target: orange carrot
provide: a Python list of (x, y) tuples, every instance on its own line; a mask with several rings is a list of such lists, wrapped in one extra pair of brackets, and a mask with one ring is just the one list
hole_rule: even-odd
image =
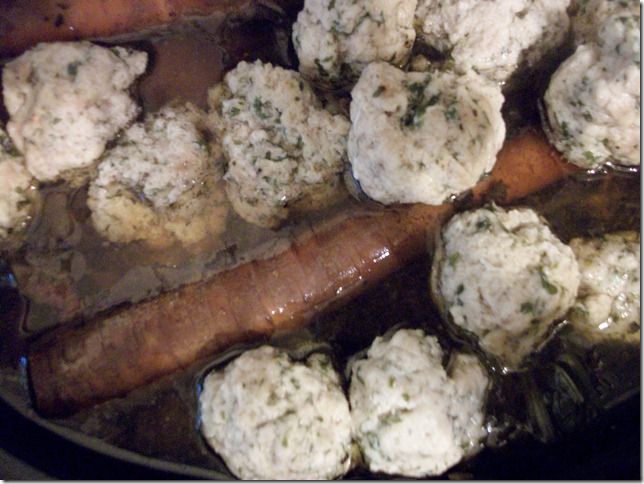
[[(435, 206), (418, 204), (388, 208), (352, 218), (343, 217), (322, 227), (314, 226), (295, 240), (287, 250), (268, 259), (249, 262), (199, 283), (192, 284), (137, 304), (122, 308), (77, 326), (63, 326), (37, 339), (30, 347), (28, 356), (30, 377), (38, 410), (46, 415), (65, 415), (86, 406), (125, 394), (131, 390), (216, 353), (233, 344), (268, 337), (275, 332), (293, 329), (306, 324), (314, 314), (334, 303), (345, 303), (368, 287), (380, 281), (426, 251), (430, 233), (437, 229), (454, 211), (454, 204)], [(562, 178), (575, 169), (565, 164), (540, 132), (529, 131), (507, 142), (491, 175), (471, 191), (470, 202), (475, 205), (493, 198), (499, 203), (510, 203)]]

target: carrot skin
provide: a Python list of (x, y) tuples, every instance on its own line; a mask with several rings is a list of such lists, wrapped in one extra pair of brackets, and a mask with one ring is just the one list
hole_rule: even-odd
[[(409, 235), (397, 233), (401, 230), (417, 235), (419, 227), (406, 225), (405, 210), (387, 210), (352, 219), (348, 218), (319, 232), (313, 231), (297, 239), (289, 249), (267, 260), (252, 261), (217, 275), (206, 281), (189, 285), (137, 304), (121, 308), (77, 326), (66, 325), (43, 335), (30, 346), (28, 356), (30, 377), (37, 409), (45, 415), (61, 416), (117, 396), (191, 364), (234, 344), (266, 338), (277, 331), (285, 331), (302, 326), (317, 312), (348, 300), (384, 278), (412, 258), (413, 254), (401, 254), (397, 249), (408, 250)], [(435, 213), (443, 213), (449, 206), (428, 207), (424, 212), (432, 218)], [(421, 247), (424, 236), (416, 236), (414, 246)]]
[[(127, 393), (133, 389), (192, 364), (234, 344), (267, 338), (275, 332), (293, 329), (305, 325), (314, 314), (334, 304), (344, 303), (425, 252), (431, 236), (454, 211), (454, 204), (435, 206), (417, 204), (389, 208), (326, 225), (321, 230), (315, 227), (295, 240), (287, 250), (268, 259), (249, 262), (199, 283), (194, 283), (137, 304), (120, 308), (77, 326), (63, 326), (36, 339), (29, 347), (29, 372), (37, 409), (45, 415), (60, 416)], [(511, 203), (577, 170), (566, 165), (538, 131), (530, 131), (506, 143), (492, 174), (473, 189), (471, 195), (471, 205), (485, 203), (495, 193), (504, 193), (497, 203)], [(500, 184), (506, 185), (504, 191), (492, 190)]]
[(551, 146), (542, 130), (533, 128), (526, 130), (520, 135), (505, 143), (498, 156), (497, 161), (490, 175), (475, 187), (472, 192), (477, 203), (489, 200), (494, 186), (501, 184), (504, 188), (504, 193), (497, 201), (501, 203), (512, 203), (553, 183), (571, 174), (583, 171), (578, 167), (569, 163), (565, 163), (560, 153)]
[(69, 41), (84, 39), (103, 38), (165, 24), (183, 17), (196, 15), (223, 16), (236, 12), (250, 11), (257, 0), (67, 0), (63, 2), (56, 0), (17, 0), (9, 2), (0, 2), (0, 58), (16, 56), (40, 42)]

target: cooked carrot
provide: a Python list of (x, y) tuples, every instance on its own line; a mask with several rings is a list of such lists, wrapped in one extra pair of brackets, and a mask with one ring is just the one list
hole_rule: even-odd
[(63, 0), (14, 0), (0, 3), (0, 58), (16, 56), (39, 42), (61, 41), (113, 36), (167, 23), (179, 18), (194, 15), (225, 15), (250, 11), (258, 1), (253, 0)]
[[(435, 206), (417, 204), (387, 208), (351, 218), (344, 216), (321, 227), (312, 226), (283, 252), (265, 260), (252, 261), (217, 275), (203, 282), (189, 285), (135, 305), (121, 308), (77, 326), (63, 326), (37, 339), (28, 350), (29, 371), (37, 409), (46, 415), (65, 415), (92, 404), (125, 394), (131, 390), (216, 353), (233, 344), (268, 337), (276, 331), (284, 331), (305, 325), (313, 315), (334, 303), (345, 303), (369, 286), (375, 284), (426, 251), (430, 233), (454, 212), (454, 204)], [(471, 204), (480, 204), (492, 197), (499, 203), (510, 203), (562, 178), (575, 169), (565, 164), (540, 132), (529, 131), (507, 142), (492, 173), (472, 191)]]

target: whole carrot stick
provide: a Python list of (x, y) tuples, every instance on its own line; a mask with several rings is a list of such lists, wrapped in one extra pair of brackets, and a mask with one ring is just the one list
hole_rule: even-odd
[[(296, 328), (307, 323), (312, 315), (334, 303), (345, 302), (423, 253), (427, 249), (428, 235), (454, 212), (454, 204), (435, 206), (417, 204), (389, 208), (353, 218), (344, 218), (323, 228), (311, 227), (285, 251), (268, 259), (249, 262), (199, 283), (192, 284), (129, 307), (122, 308), (78, 326), (64, 326), (45, 335), (31, 345), (28, 356), (30, 377), (38, 411), (50, 415), (65, 415), (89, 405), (122, 395), (137, 387), (182, 368), (236, 343), (267, 337), (275, 332)], [(494, 195), (498, 203), (510, 203), (564, 177), (574, 169), (562, 161), (540, 132), (529, 131), (507, 142), (491, 175), (472, 190), (470, 202), (478, 205)]]
[(259, 4), (258, 0), (67, 0), (16, 0), (9, 2), (0, 2), (0, 57), (11, 57), (19, 54), (40, 42), (65, 41), (103, 37), (108, 37), (168, 23), (182, 17), (197, 15), (222, 16), (235, 13), (250, 12), (254, 5)]

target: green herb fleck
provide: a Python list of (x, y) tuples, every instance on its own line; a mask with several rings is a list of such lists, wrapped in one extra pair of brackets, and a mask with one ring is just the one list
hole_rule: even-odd
[(475, 227), (477, 231), (481, 231), (490, 227), (491, 223), (488, 217), (485, 218), (477, 222)]
[(204, 151), (208, 151), (208, 145), (204, 140), (198, 139), (194, 141), (194, 143), (199, 149)]
[(264, 103), (260, 98), (256, 98), (253, 103), (253, 108), (257, 114), (258, 117), (263, 120), (269, 118), (269, 113), (266, 112), (265, 109), (270, 106), (270, 102), (268, 102)]
[(558, 291), (557, 287), (550, 282), (545, 272), (543, 267), (539, 267), (539, 274), (541, 282), (542, 287), (550, 294), (553, 295), (557, 293)]
[(378, 97), (385, 91), (385, 87), (382, 85), (381, 85), (374, 91), (373, 96), (374, 97)]
[(590, 151), (587, 150), (583, 152), (583, 154), (584, 158), (590, 163), (595, 163), (598, 161), (598, 157), (593, 153)]
[(455, 267), (458, 262), (460, 259), (460, 252), (459, 254), (458, 252), (451, 255), (448, 260), (448, 263), (450, 267)]
[(532, 303), (530, 302), (524, 302), (521, 304), (520, 311), (520, 312), (524, 314), (531, 313), (533, 312), (534, 308)]
[(77, 61), (76, 62), (72, 62), (67, 65), (67, 72), (70, 77), (71, 77), (74, 81), (76, 77), (78, 72), (78, 68), (81, 62)]
[(383, 424), (388, 425), (399, 423), (402, 421), (400, 417), (398, 415), (394, 414), (388, 414), (383, 420)]
[(566, 138), (570, 138), (571, 137), (571, 133), (567, 121), (566, 123), (565, 121), (560, 123), (561, 131), (562, 136)]
[(416, 82), (410, 83), (405, 86), (410, 93), (407, 110), (405, 114), (402, 118), (402, 122), (403, 126), (417, 128), (422, 126), (423, 122), (422, 118), (428, 107), (435, 105), (440, 100), (440, 93), (434, 94), (428, 98), (425, 94), (425, 90), (427, 86), (431, 81), (431, 76), (427, 76), (423, 82)]
[(456, 108), (454, 104), (451, 104), (445, 111), (445, 117), (447, 121), (452, 123), (456, 122), (458, 118), (458, 114)]

